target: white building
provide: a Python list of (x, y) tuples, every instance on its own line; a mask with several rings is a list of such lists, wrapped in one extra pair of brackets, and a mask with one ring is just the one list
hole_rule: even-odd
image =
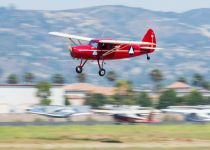
[[(40, 103), (40, 99), (36, 96), (37, 90), (34, 85), (22, 84), (17, 84), (11, 85), (5, 84), (7, 85), (0, 85), (0, 114), (7, 113), (24, 113), (26, 109), (32, 106)], [(53, 85), (51, 89), (51, 97), (48, 98), (52, 101), (51, 105), (64, 105), (64, 101), (66, 98), (69, 99), (70, 103), (75, 106), (82, 105), (84, 104), (87, 92), (88, 93), (100, 93), (108, 96), (109, 95), (113, 95), (115, 92), (115, 88), (109, 87), (103, 87), (91, 84), (85, 83), (73, 83), (75, 84), (63, 85)]]
[[(0, 85), (0, 113), (22, 113), (26, 111), (24, 110), (32, 105), (34, 105), (39, 104), (40, 100), (36, 95), (37, 90), (34, 85), (22, 85), (18, 84), (16, 85)], [(53, 85), (51, 89), (51, 96), (48, 98), (52, 100), (52, 105), (63, 105), (64, 99), (64, 94), (63, 85)]]

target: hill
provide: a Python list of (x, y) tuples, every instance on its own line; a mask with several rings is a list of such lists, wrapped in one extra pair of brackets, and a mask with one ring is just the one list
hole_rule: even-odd
[[(69, 44), (67, 40), (58, 38), (51, 37), (47, 33), (51, 31), (57, 31), (70, 33), (85, 36), (96, 37), (109, 37), (126, 40), (141, 40), (147, 29), (152, 28), (156, 31), (158, 46), (165, 49), (151, 55), (151, 60), (149, 63), (144, 56), (129, 60), (111, 61), (106, 62), (105, 66), (107, 70), (113, 70), (117, 72), (120, 78), (131, 80), (135, 82), (136, 86), (143, 84), (148, 83), (149, 79), (148, 74), (152, 68), (160, 68), (164, 73), (167, 82), (173, 81), (176, 77), (184, 75), (189, 78), (193, 73), (197, 72), (207, 77), (210, 71), (209, 67), (210, 63), (209, 59), (210, 55), (210, 20), (208, 19), (210, 14), (210, 9), (197, 9), (182, 13), (166, 12), (161, 12), (122, 6), (100, 6), (88, 8), (57, 11), (45, 11), (19, 10), (4, 8), (0, 8), (0, 61), (0, 81), (4, 82), (9, 73), (15, 73), (20, 76), (25, 72), (32, 72), (36, 75), (38, 79), (46, 79), (53, 74), (58, 73), (64, 74), (68, 82), (75, 82), (75, 66), (80, 62), (70, 58), (67, 48)], [(107, 83), (105, 79), (97, 76), (98, 68), (95, 62), (89, 62), (85, 67), (85, 72), (88, 73), (88, 81), (94, 83)]]

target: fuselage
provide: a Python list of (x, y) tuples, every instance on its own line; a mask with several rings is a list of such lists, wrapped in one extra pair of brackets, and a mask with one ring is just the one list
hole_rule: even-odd
[(141, 47), (149, 46), (147, 45), (126, 44), (114, 44), (108, 43), (104, 44), (98, 42), (102, 39), (96, 39), (98, 40), (93, 40), (88, 43), (90, 44), (85, 45), (75, 46), (71, 47), (70, 50), (71, 55), (73, 58), (89, 60), (97, 60), (102, 59), (106, 60), (121, 59), (134, 57), (139, 56), (145, 54), (154, 52), (154, 49), (148, 50), (147, 48), (146, 50)]

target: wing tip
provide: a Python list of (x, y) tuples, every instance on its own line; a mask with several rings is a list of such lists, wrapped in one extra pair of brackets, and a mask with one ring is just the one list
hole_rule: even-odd
[(55, 35), (59, 34), (59, 32), (48, 32), (49, 35)]

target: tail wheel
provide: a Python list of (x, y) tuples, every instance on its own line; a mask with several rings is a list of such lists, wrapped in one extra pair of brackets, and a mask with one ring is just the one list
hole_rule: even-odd
[(147, 53), (147, 60), (150, 60), (150, 57)]
[(77, 66), (76, 69), (77, 74), (78, 73), (82, 73), (83, 70), (82, 66)]
[(104, 76), (106, 74), (106, 70), (104, 69), (100, 69), (99, 71), (99, 75), (102, 76)]

